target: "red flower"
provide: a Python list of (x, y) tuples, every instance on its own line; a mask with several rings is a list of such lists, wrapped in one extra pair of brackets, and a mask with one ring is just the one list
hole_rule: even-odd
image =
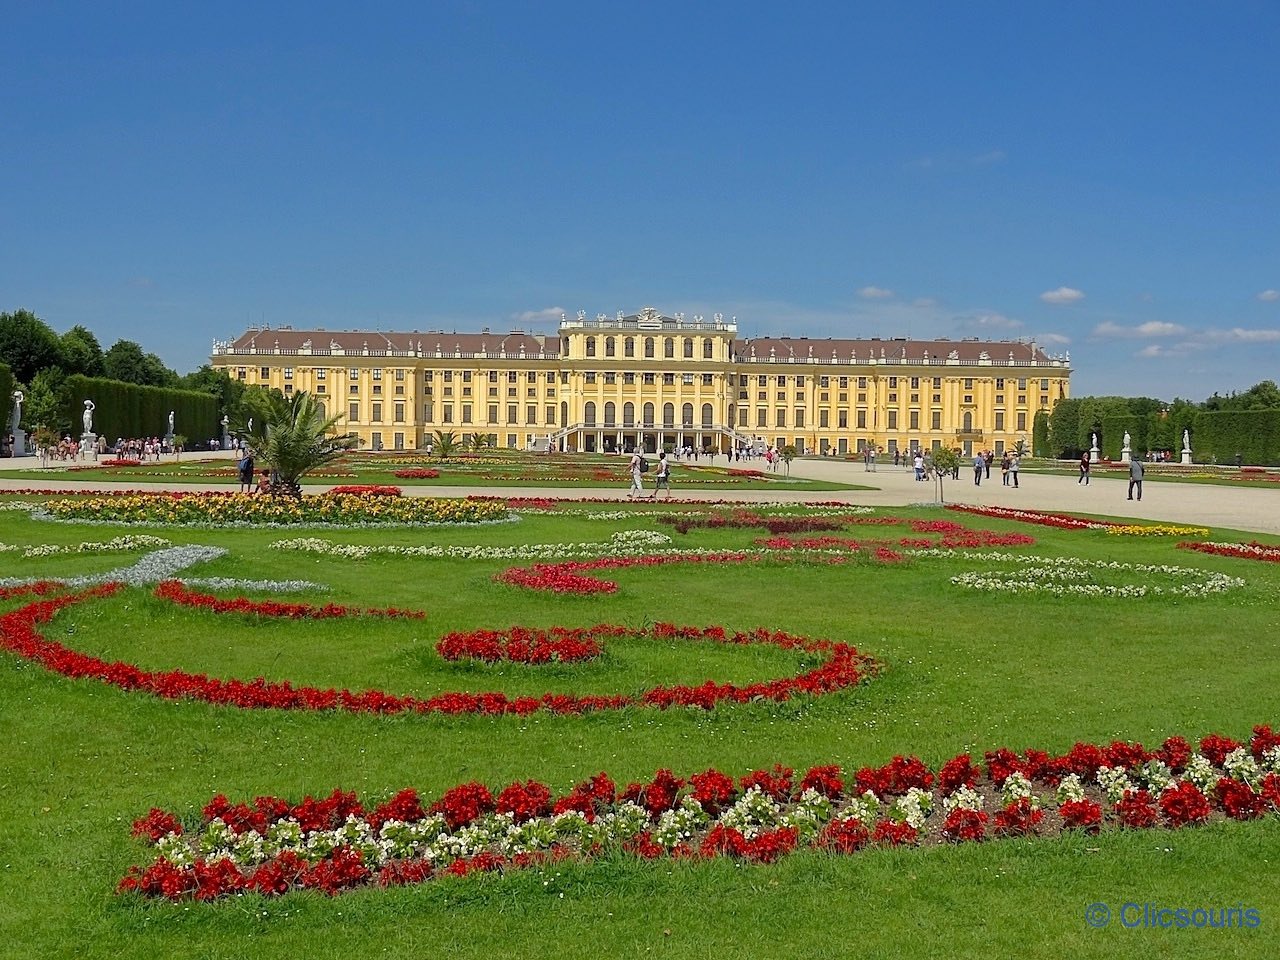
[(775, 763), (772, 771), (756, 770), (740, 779), (740, 786), (744, 792), (756, 787), (776, 801), (785, 803), (790, 800), (793, 770)]
[(870, 832), (861, 821), (854, 819), (836, 819), (828, 823), (819, 834), (817, 845), (824, 849), (843, 854), (853, 853), (865, 847), (871, 840)]
[(496, 807), (498, 813), (511, 813), (517, 824), (548, 815), (552, 808), (550, 791), (545, 785), (533, 780), (529, 780), (524, 783), (515, 782), (504, 789), (497, 798)]
[(917, 844), (919, 835), (917, 829), (907, 823), (887, 820), (881, 820), (876, 825), (872, 835), (873, 843), (889, 846), (910, 846)]
[(1212, 733), (1201, 739), (1200, 746), (1200, 751), (1210, 763), (1217, 767), (1221, 767), (1229, 753), (1241, 746), (1239, 741), (1218, 734)]
[(1020, 836), (1034, 833), (1043, 819), (1043, 811), (1033, 806), (1029, 798), (1024, 797), (1013, 801), (996, 813), (994, 820), (994, 828), (997, 836)]
[(182, 826), (174, 815), (153, 806), (146, 816), (136, 819), (132, 826), (132, 836), (156, 842), (169, 833), (182, 834)]
[(1061, 804), (1059, 811), (1066, 829), (1078, 829), (1090, 833), (1098, 833), (1102, 820), (1102, 809), (1100, 804), (1088, 799), (1080, 801), (1066, 801)]
[(975, 842), (984, 839), (988, 815), (984, 812), (957, 807), (948, 814), (942, 828), (942, 835), (948, 840), (954, 842)]
[(691, 775), (688, 782), (692, 788), (691, 795), (708, 813), (714, 816), (732, 801), (736, 791), (734, 779), (710, 767), (706, 772)]
[(1115, 810), (1124, 826), (1130, 828), (1148, 828), (1155, 825), (1158, 814), (1155, 803), (1149, 792), (1145, 790), (1131, 790), (1125, 791), (1123, 798), (1115, 804)]
[(469, 824), (484, 814), (494, 811), (496, 804), (488, 788), (482, 784), (474, 781), (449, 789), (431, 808), (431, 813), (441, 813), (452, 830)]
[(1216, 785), (1214, 792), (1222, 809), (1229, 817), (1239, 820), (1246, 820), (1260, 817), (1266, 813), (1268, 804), (1266, 799), (1254, 791), (1248, 784), (1223, 776)]
[(978, 781), (981, 771), (971, 763), (971, 757), (967, 752), (957, 756), (946, 762), (939, 771), (937, 781), (939, 791), (944, 795), (950, 794), (962, 786), (973, 788)]
[(807, 789), (812, 789), (819, 794), (833, 800), (839, 799), (842, 795), (844, 786), (841, 769), (838, 765), (814, 766), (805, 775), (800, 784), (799, 792), (803, 794)]
[(1195, 785), (1188, 781), (1179, 781), (1175, 786), (1162, 792), (1159, 798), (1159, 805), (1169, 826), (1174, 828), (1205, 823), (1210, 815), (1211, 809), (1208, 799)]

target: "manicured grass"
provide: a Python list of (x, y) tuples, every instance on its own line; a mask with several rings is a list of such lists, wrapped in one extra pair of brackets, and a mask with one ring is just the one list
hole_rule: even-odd
[[(140, 588), (63, 613), (41, 631), (74, 649), (159, 667), (425, 693), (443, 689), (614, 691), (706, 677), (747, 680), (800, 669), (806, 656), (770, 649), (611, 641), (603, 660), (571, 668), (448, 666), (434, 657), (434, 640), (450, 629), (667, 621), (741, 629), (762, 626), (849, 642), (882, 660), (885, 672), (867, 684), (817, 699), (668, 712), (640, 708), (576, 717), (386, 717), (243, 710), (161, 700), (55, 674), (0, 654), (0, 854), (0, 954), (58, 957), (253, 956), (257, 957), (730, 955), (895, 956), (1268, 956), (1280, 902), (1271, 874), (1280, 852), (1280, 825), (1274, 817), (1247, 824), (870, 852), (843, 858), (803, 852), (772, 866), (609, 859), (328, 898), (313, 894), (179, 905), (117, 897), (111, 892), (127, 866), (151, 858), (128, 825), (152, 805), (193, 812), (219, 791), (238, 801), (269, 793), (296, 799), (342, 787), (376, 799), (413, 785), (427, 798), (473, 777), (496, 787), (532, 776), (560, 790), (602, 769), (619, 781), (647, 778), (661, 766), (687, 775), (713, 765), (734, 775), (781, 762), (798, 769), (828, 761), (851, 768), (914, 752), (934, 765), (963, 750), (1034, 747), (1063, 752), (1075, 742), (1247, 733), (1254, 722), (1275, 722), (1280, 671), (1276, 565), (1176, 551), (1173, 539), (1125, 538), (905, 508), (892, 513), (1032, 534), (1039, 542), (1018, 552), (1199, 567), (1246, 578), (1244, 590), (1205, 599), (1093, 599), (972, 593), (950, 586), (952, 574), (1000, 565), (964, 556), (887, 566), (695, 565), (599, 572), (620, 585), (614, 595), (552, 596), (500, 585), (490, 578), (510, 562), (380, 558), (356, 562), (269, 549), (290, 531), (166, 529), (171, 541), (225, 546), (231, 555), (190, 571), (193, 576), (312, 579), (331, 590), (287, 598), (425, 609), (424, 621), (284, 622), (174, 608)], [(621, 529), (672, 530), (648, 517), (599, 522), (570, 516), (525, 516), (519, 523), (475, 528), (321, 531), (315, 535), (343, 543), (501, 544), (599, 541)], [(1082, 918), (1088, 903), (1131, 901), (1172, 906), (1252, 906), (1263, 916), (1259, 930), (1090, 929)], [(0, 539), (9, 543), (78, 543), (128, 532), (114, 527), (45, 523), (5, 511)], [(61, 576), (125, 566), (138, 554), (26, 560), (0, 552), (0, 576)], [(764, 531), (696, 529), (673, 538), (680, 547), (744, 547)], [(906, 527), (861, 527), (846, 534), (865, 538), (909, 536)], [(1255, 539), (1214, 530), (1211, 540)]]

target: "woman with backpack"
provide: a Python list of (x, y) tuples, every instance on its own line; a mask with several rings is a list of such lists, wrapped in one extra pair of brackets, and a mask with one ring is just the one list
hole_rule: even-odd
[(648, 471), (648, 465), (638, 447), (633, 449), (629, 466), (632, 482), (627, 498), (632, 498), (643, 495), (642, 473)]
[(670, 467), (665, 451), (660, 454), (660, 456), (655, 475), (655, 488), (649, 499), (656, 499), (657, 492), (666, 489), (668, 496), (666, 499), (670, 499), (671, 495), (671, 490), (669, 485)]
[(237, 466), (240, 485), (240, 492), (247, 493), (252, 493), (254, 489), (254, 483), (255, 463), (252, 454), (246, 450)]

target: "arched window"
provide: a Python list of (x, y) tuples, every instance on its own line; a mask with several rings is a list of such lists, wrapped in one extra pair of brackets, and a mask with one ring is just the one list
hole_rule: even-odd
[(615, 403), (611, 401), (604, 404), (604, 426), (612, 426), (616, 425), (616, 421), (615, 417), (616, 411)]
[(705, 427), (709, 427), (713, 425), (713, 406), (709, 403), (704, 403), (702, 406), (702, 425)]
[(626, 427), (634, 427), (634, 412), (635, 408), (633, 402), (626, 402), (623, 408), (623, 425)]
[(973, 427), (973, 420), (971, 412), (965, 412), (963, 416), (963, 430), (967, 432), (972, 431)]
[(674, 357), (674, 338), (669, 337), (664, 339), (664, 358), (673, 359)]
[(569, 416), (568, 411), (568, 404), (566, 401), (562, 401), (560, 407), (560, 422), (562, 426), (569, 426), (568, 419)]
[(646, 337), (644, 340), (644, 358), (654, 358), (655, 354), (654, 349), (654, 338), (650, 337)]
[(596, 407), (594, 402), (588, 401), (584, 407), (584, 421), (586, 426), (595, 426), (596, 418)]
[(683, 356), (687, 359), (692, 359), (694, 356), (694, 346), (693, 339), (686, 337), (683, 342)]
[(713, 359), (714, 341), (710, 338), (704, 338), (703, 343), (703, 359)]
[(593, 358), (596, 356), (596, 337), (586, 337), (586, 357)]
[(628, 337), (624, 339), (624, 356), (630, 358), (635, 356), (635, 345), (634, 338)]
[(692, 403), (685, 403), (682, 407), (682, 424), (685, 426), (693, 426), (693, 407)]
[(654, 425), (654, 404), (650, 402), (651, 403), (645, 403), (643, 409), (643, 425), (646, 427), (650, 427)]
[(674, 421), (675, 417), (673, 404), (668, 402), (664, 404), (663, 413), (663, 426), (667, 428), (675, 427)]
[(605, 357), (615, 357), (615, 338), (611, 337), (606, 337), (605, 342)]

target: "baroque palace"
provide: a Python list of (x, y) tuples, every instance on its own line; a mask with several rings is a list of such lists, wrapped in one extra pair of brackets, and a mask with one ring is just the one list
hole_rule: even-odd
[(214, 341), (212, 364), (243, 383), (316, 393), (342, 428), (359, 434), (367, 450), (424, 448), (436, 430), (488, 434), (504, 447), (609, 452), (640, 446), (650, 453), (671, 445), (722, 451), (745, 445), (795, 445), (799, 451), (845, 454), (875, 446), (882, 453), (945, 447), (999, 452), (1030, 440), (1033, 416), (1069, 395), (1070, 361), (1023, 341), (768, 338), (740, 339), (733, 319), (671, 316), (649, 307), (634, 315), (561, 318), (558, 337), (529, 334), (296, 330), (290, 328), (250, 329), (232, 342)]

